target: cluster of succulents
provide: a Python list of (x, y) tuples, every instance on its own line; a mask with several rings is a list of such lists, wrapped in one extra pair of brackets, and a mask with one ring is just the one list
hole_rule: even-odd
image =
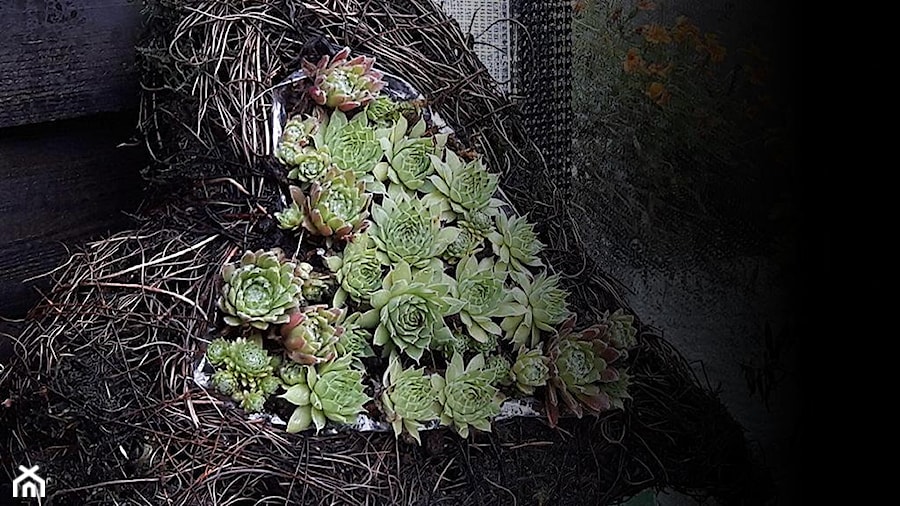
[[(624, 406), (629, 378), (620, 368), (628, 348), (637, 344), (633, 317), (620, 310), (605, 314), (601, 323), (577, 332), (562, 281), (539, 258), (544, 247), (533, 225), (499, 198), (499, 176), (491, 172), (482, 157), (454, 152), (421, 103), (397, 101), (380, 93), (384, 83), (368, 57), (351, 58), (346, 50), (304, 67), (306, 91), (316, 106), (287, 121), (275, 155), (284, 167), (286, 204), (275, 216), (287, 239), (296, 236), (306, 261), (289, 260), (279, 248), (249, 252), (225, 266), (219, 308), (231, 333), (255, 332), (254, 348), (272, 357), (263, 378), (238, 372), (221, 354), (221, 340), (213, 341), (206, 354), (216, 368), (212, 384), (247, 408), (262, 408), (255, 397), (246, 403), (241, 400), (258, 391), (265, 398), (283, 388), (279, 403), (292, 406), (287, 432), (355, 422), (357, 415), (375, 413), (397, 433), (419, 441), (423, 426), (450, 426), (465, 438), (472, 430), (489, 431), (504, 399), (513, 396), (544, 396), (551, 425), (557, 423), (562, 408), (577, 416)], [(241, 336), (232, 343), (251, 343)]]

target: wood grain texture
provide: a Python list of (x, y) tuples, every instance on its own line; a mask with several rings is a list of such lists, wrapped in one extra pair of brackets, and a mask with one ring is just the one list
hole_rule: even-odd
[(135, 44), (141, 28), (141, 2), (137, 0), (0, 0), (0, 128), (82, 116), (100, 112), (119, 111), (135, 107), (138, 91), (135, 63)]
[(134, 211), (140, 202), (140, 168), (145, 162), (145, 151), (140, 147), (116, 147), (129, 138), (133, 130), (135, 112), (105, 115), (56, 123), (0, 130), (0, 259), (0, 316), (21, 317), (39, 297), (31, 284), (23, 284), (22, 280), (53, 269), (66, 255), (66, 245), (74, 245), (110, 230), (117, 230), (127, 225), (129, 219), (122, 211)]

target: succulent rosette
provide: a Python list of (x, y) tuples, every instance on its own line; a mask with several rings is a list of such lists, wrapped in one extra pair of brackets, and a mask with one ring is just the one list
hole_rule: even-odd
[(452, 334), (443, 317), (459, 312), (461, 302), (450, 297), (450, 287), (440, 269), (424, 268), (413, 274), (409, 264), (401, 261), (384, 279), (382, 289), (372, 294), (370, 301), (372, 309), (363, 314), (359, 322), (361, 326), (368, 328), (376, 328), (374, 335), (374, 344), (385, 347), (387, 351), (397, 349), (418, 362), (433, 340), (441, 342), (450, 341)]
[(634, 326), (634, 316), (626, 313), (620, 308), (611, 314), (607, 311), (602, 322), (607, 325), (608, 338), (610, 345), (620, 349), (626, 349), (634, 347), (637, 343), (637, 330)]
[(249, 412), (262, 412), (263, 406), (269, 395), (273, 394), (281, 385), (281, 381), (275, 373), (280, 364), (280, 359), (269, 355), (260, 343), (261, 339), (251, 339), (239, 338), (233, 342), (219, 338), (212, 341), (207, 349), (207, 358), (217, 369), (211, 378), (211, 385), (223, 395), (227, 395), (240, 404), (241, 408)]
[(333, 305), (337, 307), (342, 307), (348, 297), (358, 303), (368, 302), (370, 295), (382, 287), (384, 258), (378, 254), (378, 250), (368, 233), (363, 233), (355, 236), (345, 247), (342, 255), (327, 257), (326, 262), (330, 270), (334, 273), (340, 285), (334, 296)]
[(332, 163), (342, 170), (351, 170), (360, 181), (372, 178), (370, 174), (383, 157), (383, 152), (379, 138), (388, 134), (379, 131), (374, 127), (369, 125), (364, 114), (358, 114), (348, 121), (346, 115), (336, 110), (331, 116), (322, 119), (322, 125), (315, 134), (314, 138), (317, 149), (327, 149), (330, 154)]
[(393, 128), (397, 121), (407, 113), (416, 113), (418, 110), (417, 104), (410, 102), (396, 102), (390, 98), (382, 95), (374, 99), (366, 108), (366, 115), (369, 121), (379, 128)]
[(346, 47), (332, 57), (322, 56), (316, 65), (304, 60), (302, 68), (313, 84), (308, 88), (308, 93), (317, 104), (345, 112), (364, 106), (373, 101), (385, 84), (382, 80), (383, 74), (373, 69), (375, 59), (362, 56), (349, 59), (350, 49)]
[(289, 188), (294, 203), (299, 205), (303, 215), (302, 226), (312, 234), (343, 239), (362, 229), (368, 214), (367, 209), (371, 200), (371, 194), (365, 192), (365, 182), (357, 181), (353, 172), (348, 170), (344, 171), (332, 167), (322, 180), (314, 182), (306, 193), (299, 187), (293, 186)]
[(391, 425), (397, 438), (404, 428), (421, 445), (419, 432), (424, 422), (440, 419), (442, 408), (439, 401), (440, 395), (441, 382), (438, 375), (426, 375), (423, 368), (411, 368), (403, 369), (398, 356), (393, 355), (383, 377), (384, 390), (381, 396), (381, 403), (387, 420)]
[(352, 367), (352, 357), (348, 355), (327, 363), (303, 366), (304, 372), (299, 382), (289, 387), (280, 397), (297, 406), (293, 412), (287, 424), (287, 432), (293, 433), (305, 430), (314, 424), (318, 433), (326, 424), (328, 420), (342, 424), (348, 424), (355, 421), (359, 413), (364, 411), (364, 404), (371, 400), (365, 393), (362, 381), (362, 373), (357, 369)]
[(511, 292), (507, 291), (505, 287), (507, 272), (502, 268), (496, 265), (490, 256), (479, 261), (474, 257), (468, 257), (458, 263), (455, 272), (455, 282), (453, 286), (453, 296), (463, 302), (459, 315), (472, 338), (478, 342), (485, 343), (489, 341), (489, 336), (503, 334), (503, 329), (492, 319), (497, 318), (523, 316), (527, 310), (525, 306), (515, 301)]
[(343, 313), (340, 309), (332, 308), (322, 305), (317, 305), (304, 308), (291, 314), (289, 321), (281, 326), (280, 333), (283, 346), (287, 355), (291, 360), (301, 364), (308, 365), (329, 361), (334, 359), (336, 355), (335, 345), (339, 340), (343, 329), (337, 323)]
[(280, 152), (280, 158), (284, 163), (290, 167), (288, 178), (300, 181), (303, 183), (310, 183), (317, 180), (323, 176), (331, 166), (331, 158), (327, 149), (319, 150), (311, 148), (306, 148), (295, 152), (289, 158)]
[(436, 190), (448, 200), (452, 211), (458, 214), (462, 214), (472, 211), (482, 211), (493, 215), (503, 202), (493, 197), (499, 185), (499, 176), (487, 172), (480, 158), (466, 163), (450, 150), (446, 150), (446, 161), (442, 161), (440, 157), (432, 155), (431, 158), (436, 174), (429, 177)]
[(527, 395), (534, 395), (536, 387), (542, 387), (546, 385), (549, 378), (550, 367), (549, 366), (550, 361), (549, 357), (543, 355), (540, 348), (533, 349), (521, 348), (511, 370), (511, 375), (518, 389), (523, 393)]
[[(370, 345), (373, 339), (371, 332), (361, 327), (358, 321), (363, 314), (358, 312), (350, 315), (343, 319), (340, 323), (343, 330), (334, 346), (339, 356), (351, 355), (356, 358), (374, 357), (374, 353)], [(354, 362), (359, 365), (362, 362)]]
[(461, 259), (475, 255), (484, 249), (484, 240), (490, 232), (494, 230), (493, 219), (486, 211), (470, 211), (463, 214), (457, 222), (457, 227), (460, 231), (456, 240), (449, 245), (442, 256), (444, 260), (452, 264), (456, 263)]
[(439, 204), (428, 204), (414, 196), (410, 196), (393, 184), (380, 205), (373, 205), (372, 216), (374, 223), (371, 227), (371, 236), (379, 250), (382, 261), (394, 264), (405, 262), (416, 268), (426, 267), (435, 257), (440, 256), (452, 242), (456, 240), (459, 234), (459, 229), (452, 227), (441, 227)]
[(468, 437), (470, 426), (488, 433), (491, 429), (490, 420), (499, 414), (502, 397), (499, 391), (492, 383), (492, 374), (484, 371), (485, 361), (482, 354), (475, 355), (465, 367), (462, 354), (455, 354), (448, 365), (444, 377), (438, 380), (441, 393), (440, 400), (442, 406), (441, 421), (443, 425), (451, 425), (461, 437)]
[(625, 352), (614, 348), (606, 340), (608, 327), (601, 323), (580, 331), (574, 331), (575, 317), (570, 317), (561, 327), (556, 338), (548, 344), (548, 353), (551, 369), (547, 392), (547, 411), (549, 423), (554, 427), (558, 420), (560, 399), (570, 412), (581, 418), (584, 408), (596, 414), (612, 408), (612, 398), (603, 388), (602, 384), (613, 384), (609, 387), (612, 392), (623, 385), (614, 383), (621, 380), (621, 374), (615, 366), (616, 361), (625, 356)]
[(448, 134), (437, 134), (433, 136), (425, 136), (427, 127), (423, 118), (410, 128), (405, 117), (401, 115), (391, 130), (389, 135), (379, 139), (387, 161), (378, 164), (374, 169), (375, 176), (382, 181), (389, 179), (392, 183), (402, 185), (411, 191), (419, 190), (427, 194), (431, 189), (431, 184), (428, 178), (434, 171), (433, 161), (430, 157), (441, 153), (448, 139)]
[(500, 263), (510, 265), (516, 270), (525, 271), (529, 267), (540, 267), (544, 264), (538, 256), (545, 246), (538, 240), (532, 224), (527, 221), (526, 217), (508, 217), (502, 212), (497, 215), (497, 230), (489, 233), (487, 237), (491, 241), (494, 253), (500, 259)]
[[(275, 155), (277, 159), (294, 170), (302, 163), (311, 161), (305, 157), (312, 155), (327, 156), (327, 152), (318, 152), (312, 145), (313, 136), (319, 127), (319, 123), (316, 118), (309, 116), (295, 116), (285, 124)], [(301, 174), (313, 169), (312, 165), (300, 169)]]
[(498, 385), (510, 385), (510, 378), (511, 364), (503, 355), (492, 355), (487, 358), (483, 370), (490, 378), (491, 384)]
[(299, 276), (303, 280), (301, 289), (301, 293), (304, 299), (308, 302), (322, 302), (327, 292), (333, 288), (333, 282), (332, 278), (329, 274), (315, 271), (311, 265), (302, 261), (298, 266)]
[(283, 252), (278, 248), (271, 250), (247, 251), (238, 262), (224, 266), (222, 270), (224, 285), (217, 305), (224, 314), (224, 320), (228, 325), (237, 326), (248, 325), (263, 330), (267, 329), (270, 324), (281, 324), (288, 321), (288, 313), (299, 306), (301, 299), (302, 280), (295, 275), (296, 264), (284, 260)]
[(534, 348), (540, 340), (541, 331), (554, 332), (554, 326), (564, 322), (571, 314), (567, 307), (566, 299), (569, 294), (559, 286), (559, 276), (543, 272), (532, 278), (529, 273), (514, 271), (509, 275), (519, 286), (510, 291), (512, 298), (527, 310), (522, 314), (504, 318), (500, 325), (506, 338), (514, 343), (518, 348), (525, 347)]

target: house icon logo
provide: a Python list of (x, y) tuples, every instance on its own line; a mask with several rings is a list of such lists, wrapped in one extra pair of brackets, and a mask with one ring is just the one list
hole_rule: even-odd
[(13, 480), (13, 497), (22, 498), (43, 498), (45, 495), (45, 480), (37, 475), (38, 466), (34, 466), (29, 468), (20, 465), (18, 469), (22, 472), (17, 478)]

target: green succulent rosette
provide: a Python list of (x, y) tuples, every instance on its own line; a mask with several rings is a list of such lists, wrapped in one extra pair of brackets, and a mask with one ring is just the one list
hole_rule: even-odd
[(608, 389), (614, 392), (623, 386), (627, 387), (627, 378), (624, 384), (618, 383), (623, 377), (614, 364), (626, 353), (611, 346), (605, 339), (607, 335), (607, 327), (603, 324), (594, 325), (578, 332), (574, 331), (575, 317), (570, 317), (561, 327), (555, 339), (548, 344), (551, 371), (547, 392), (547, 410), (548, 418), (552, 426), (556, 425), (559, 413), (560, 400), (573, 413), (580, 418), (585, 408), (597, 414), (614, 406), (611, 397), (604, 389), (604, 385), (609, 385)]
[(629, 388), (631, 384), (631, 375), (620, 370), (618, 379), (608, 382), (600, 383), (600, 389), (610, 400), (610, 409), (624, 409), (624, 402), (626, 399), (631, 400), (632, 398), (629, 392)]
[(498, 385), (510, 385), (510, 377), (511, 365), (509, 361), (501, 355), (492, 355), (487, 358), (483, 370), (490, 378), (491, 384)]
[(408, 189), (414, 191), (419, 190), (426, 194), (432, 190), (431, 184), (428, 178), (434, 172), (434, 168), (431, 157), (440, 154), (446, 144), (448, 134), (437, 134), (433, 136), (425, 136), (427, 128), (423, 118), (410, 128), (405, 117), (401, 115), (396, 122), (388, 135), (379, 139), (387, 161), (377, 164), (374, 170), (375, 177), (381, 181), (389, 180), (395, 184), (402, 185)]
[(312, 265), (306, 262), (299, 262), (295, 270), (295, 275), (302, 280), (301, 290), (301, 294), (304, 300), (308, 302), (321, 302), (326, 293), (332, 289), (332, 279), (329, 274), (316, 271)]
[(295, 116), (286, 123), (275, 154), (276, 158), (289, 168), (288, 177), (305, 183), (309, 183), (322, 176), (332, 163), (327, 147), (317, 149), (313, 144), (313, 136), (320, 126), (316, 118), (308, 116), (304, 117)]
[(487, 237), (491, 241), (494, 254), (499, 257), (500, 263), (512, 266), (515, 270), (526, 271), (528, 267), (540, 267), (544, 264), (538, 256), (545, 246), (538, 240), (532, 224), (528, 223), (526, 217), (508, 217), (502, 212), (497, 215), (496, 222), (497, 230), (489, 233)]
[[(370, 344), (374, 340), (371, 332), (361, 327), (358, 321), (363, 314), (358, 312), (346, 317), (340, 324), (343, 330), (335, 344), (335, 348), (339, 356), (351, 355), (356, 358), (362, 358), (373, 357), (374, 353)], [(358, 366), (361, 362), (355, 362)]]
[(375, 99), (385, 84), (382, 73), (373, 69), (375, 59), (360, 55), (350, 59), (350, 48), (344, 48), (332, 57), (324, 56), (315, 64), (304, 60), (302, 67), (307, 76), (313, 81), (307, 91), (311, 98), (319, 105), (346, 112), (365, 106)]
[(543, 355), (540, 348), (533, 349), (521, 348), (513, 365), (511, 371), (511, 376), (514, 381), (517, 388), (523, 393), (527, 395), (534, 395), (535, 388), (546, 386), (549, 377), (550, 369), (549, 365), (550, 361), (549, 357)]
[(461, 437), (468, 437), (470, 426), (488, 433), (491, 429), (491, 419), (499, 414), (502, 397), (499, 391), (492, 383), (492, 375), (484, 371), (485, 361), (482, 354), (475, 355), (465, 368), (462, 355), (456, 354), (452, 358), (446, 370), (444, 377), (439, 379), (438, 383), (441, 388), (440, 402), (443, 407), (441, 415), (441, 424), (453, 427)]
[(517, 348), (525, 347), (534, 348), (540, 341), (540, 332), (554, 332), (554, 326), (563, 322), (571, 316), (566, 300), (568, 293), (559, 286), (559, 275), (548, 275), (544, 271), (533, 278), (528, 273), (517, 271), (512, 271), (509, 276), (520, 286), (511, 291), (512, 298), (527, 310), (522, 314), (504, 318), (500, 325), (506, 338), (514, 343)]
[(238, 262), (224, 266), (222, 272), (224, 283), (217, 307), (224, 313), (224, 320), (228, 325), (237, 326), (248, 325), (265, 331), (271, 324), (281, 324), (287, 322), (289, 312), (297, 308), (301, 301), (302, 280), (295, 275), (296, 264), (286, 262), (282, 251), (278, 248), (269, 251), (259, 250), (255, 252), (247, 251)]
[(331, 362), (310, 366), (303, 366), (305, 374), (303, 380), (291, 386), (280, 397), (297, 406), (293, 412), (287, 424), (287, 432), (292, 433), (303, 431), (314, 425), (317, 433), (326, 426), (327, 420), (342, 424), (348, 424), (355, 421), (358, 414), (364, 412), (364, 404), (371, 400), (365, 393), (361, 372), (352, 366), (352, 356), (345, 356)]
[(339, 111), (335, 111), (330, 116), (322, 120), (323, 125), (319, 129), (314, 138), (317, 149), (327, 149), (330, 154), (332, 163), (342, 170), (351, 170), (359, 181), (367, 181), (372, 178), (371, 173), (383, 157), (383, 153), (379, 138), (388, 134), (379, 131), (374, 127), (369, 125), (365, 114), (358, 114), (348, 121), (346, 115)]
[(485, 168), (480, 158), (466, 163), (450, 150), (446, 150), (446, 161), (442, 161), (440, 157), (432, 155), (431, 159), (436, 173), (429, 178), (436, 191), (446, 199), (453, 212), (460, 215), (474, 211), (486, 212), (494, 215), (503, 202), (498, 199), (493, 198), (499, 183), (499, 177), (494, 174), (490, 174)]
[(421, 445), (419, 431), (425, 422), (439, 419), (441, 415), (440, 393), (441, 383), (438, 375), (426, 375), (423, 368), (410, 368), (403, 370), (398, 357), (393, 355), (383, 377), (384, 389), (381, 396), (381, 403), (387, 420), (391, 425), (397, 438), (404, 429)]
[(626, 313), (620, 308), (612, 313), (606, 312), (603, 321), (607, 326), (608, 340), (611, 346), (621, 349), (627, 349), (636, 346), (637, 342), (637, 330), (634, 326), (634, 316)]
[(452, 334), (443, 317), (458, 313), (462, 303), (450, 297), (450, 286), (440, 268), (425, 268), (413, 273), (409, 264), (401, 261), (384, 279), (382, 289), (372, 294), (370, 301), (372, 308), (360, 317), (360, 325), (367, 328), (375, 328), (374, 337), (374, 344), (385, 347), (386, 352), (396, 349), (418, 362), (432, 341), (450, 341)]
[(280, 378), (274, 373), (281, 363), (277, 357), (270, 356), (260, 343), (261, 339), (253, 339), (239, 338), (233, 341), (229, 341), (219, 338), (212, 341), (207, 349), (207, 360), (218, 369), (211, 377), (211, 384), (220, 394), (227, 395), (240, 404), (241, 408), (249, 412), (262, 412), (263, 406), (269, 395), (273, 394), (282, 384)]
[(333, 304), (336, 308), (344, 305), (348, 297), (358, 303), (368, 303), (371, 294), (381, 288), (383, 277), (383, 267), (386, 259), (380, 255), (368, 232), (356, 236), (347, 243), (342, 255), (327, 257), (325, 261), (330, 270), (334, 273), (340, 285), (334, 296)]
[(442, 254), (450, 244), (456, 240), (459, 234), (459, 228), (441, 226), (439, 205), (434, 203), (430, 204), (406, 193), (396, 185), (392, 185), (380, 205), (374, 205), (372, 209), (373, 222), (370, 234), (378, 249), (383, 262), (394, 264), (405, 262), (416, 268), (424, 268), (434, 259)]
[[(352, 171), (343, 171), (333, 167), (327, 172), (322, 180), (313, 182), (307, 193), (294, 185), (289, 188), (294, 204), (299, 207), (303, 217), (301, 224), (308, 231), (314, 235), (344, 239), (361, 230), (368, 215), (368, 209), (372, 196), (365, 191), (365, 183), (358, 181)], [(279, 221), (283, 223), (285, 219), (278, 215)]]
[(507, 291), (505, 285), (507, 271), (495, 264), (492, 258), (487, 257), (479, 261), (474, 257), (468, 257), (458, 263), (455, 272), (455, 282), (453, 286), (453, 296), (463, 302), (459, 315), (472, 338), (478, 342), (485, 343), (489, 341), (489, 336), (503, 334), (503, 329), (492, 319), (523, 316), (527, 310), (525, 306), (515, 301), (511, 292)]
[(288, 178), (297, 180), (303, 183), (311, 183), (323, 177), (331, 166), (331, 158), (327, 148), (317, 149), (307, 147), (301, 150), (293, 152), (291, 157), (287, 157), (281, 152), (280, 159), (290, 167)]
[(306, 307), (291, 314), (288, 322), (283, 325), (280, 330), (281, 341), (287, 355), (292, 361), (306, 365), (310, 365), (333, 360), (336, 355), (335, 345), (339, 340), (343, 329), (337, 323), (343, 313), (340, 309), (332, 308), (322, 305)]
[(366, 116), (370, 122), (379, 128), (392, 128), (406, 113), (415, 113), (419, 110), (414, 103), (408, 102), (396, 102), (390, 98), (385, 96), (379, 96), (366, 107)]

